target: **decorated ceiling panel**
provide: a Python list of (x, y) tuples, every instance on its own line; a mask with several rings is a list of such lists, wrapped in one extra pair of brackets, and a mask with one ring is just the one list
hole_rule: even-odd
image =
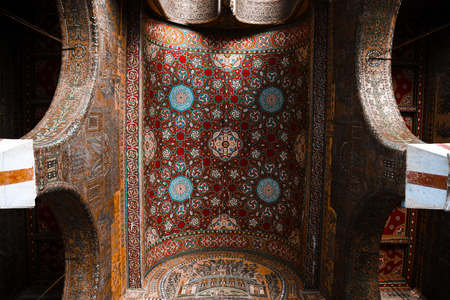
[(143, 155), (144, 169), (145, 241), (144, 268), (149, 272), (157, 266), (182, 253), (223, 249), (264, 254), (281, 261), (299, 271), (302, 267), (302, 243), (305, 239), (305, 217), (308, 213), (304, 202), (307, 159), (309, 120), (308, 88), (309, 84), (310, 22), (306, 21), (284, 29), (249, 35), (226, 35), (204, 34), (158, 22), (144, 17), (143, 72)]

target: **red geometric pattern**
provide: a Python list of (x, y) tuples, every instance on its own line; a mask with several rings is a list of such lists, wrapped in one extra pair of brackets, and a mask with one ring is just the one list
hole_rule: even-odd
[(299, 265), (299, 260), (297, 250), (283, 243), (276, 241), (273, 240), (267, 243), (266, 244), (266, 248), (268, 252), (275, 256), (283, 259), (287, 261), (292, 263), (295, 267)]
[(151, 252), (151, 256), (154, 261), (158, 261), (162, 260), (162, 259), (177, 253), (181, 250), (182, 241), (174, 239), (167, 242), (161, 244), (156, 247), (152, 248)]
[(199, 238), (199, 245), (205, 248), (219, 248), (223, 247), (230, 248), (246, 248), (249, 244), (249, 239), (245, 237), (238, 235), (205, 235)]
[[(143, 71), (135, 63), (139, 56), (139, 19), (135, 7), (137, 2), (133, 0), (129, 13), (127, 48), (127, 219), (129, 287), (140, 288), (140, 254), (145, 255), (146, 269), (155, 264), (155, 248), (162, 239), (166, 243), (181, 235), (207, 231), (213, 219), (225, 212), (242, 231), (242, 237), (234, 239), (225, 235), (193, 240), (183, 239), (183, 248), (177, 254), (210, 244), (231, 248), (244, 246), (259, 251), (270, 251), (291, 264), (300, 267), (299, 253), (294, 247), (283, 245), (289, 238), (308, 248), (301, 256), (307, 256), (306, 266), (302, 266), (311, 289), (317, 286), (317, 266), (320, 250), (315, 241), (320, 241), (321, 200), (323, 187), (323, 160), (325, 106), (327, 5), (317, 5), (316, 46), (314, 89), (311, 93), (314, 97), (314, 128), (309, 128), (308, 81), (310, 77), (308, 40), (310, 36), (310, 20), (282, 30), (246, 36), (203, 34), (161, 23), (144, 18)], [(137, 79), (143, 73), (143, 130), (155, 143), (148, 149), (144, 169), (144, 217), (142, 227), (139, 219), (138, 156), (135, 116), (139, 114), (137, 106), (140, 100), (134, 94), (139, 88)], [(212, 143), (218, 155), (213, 155), (208, 145), (213, 135), (225, 128), (237, 134), (236, 147), (242, 140), (242, 148), (234, 147), (232, 155)], [(303, 143), (312, 146), (311, 197), (303, 208), (305, 168)], [(262, 201), (257, 189), (259, 182), (265, 179), (275, 180), (271, 186), (275, 191), (274, 200)], [(255, 231), (274, 236), (279, 240), (268, 248), (264, 239), (246, 239), (245, 233)], [(174, 253), (168, 245), (159, 249), (158, 259), (167, 259)], [(151, 239), (140, 242), (141, 228)], [(270, 91), (270, 100), (261, 99), (263, 91)], [(187, 89), (194, 95), (191, 104), (189, 91), (182, 95), (178, 92)], [(140, 244), (147, 245), (145, 253), (140, 250)], [(272, 104), (277, 101), (273, 107), (264, 108), (264, 103)], [(307, 140), (312, 129), (314, 141)], [(296, 141), (300, 143), (295, 150), (293, 146)], [(178, 185), (170, 185), (176, 178)], [(180, 104), (173, 105), (175, 97)], [(177, 87), (177, 95), (171, 93)], [(305, 222), (299, 222), (303, 214)]]
[(387, 240), (396, 239), (408, 239), (407, 230), (408, 230), (407, 225), (406, 209), (399, 206), (393, 210), (386, 223), (383, 233), (383, 241)]
[(392, 68), (392, 72), (394, 95), (396, 100), (398, 104), (403, 105), (415, 105), (414, 100), (413, 102), (414, 96), (414, 86), (415, 70), (412, 68)]

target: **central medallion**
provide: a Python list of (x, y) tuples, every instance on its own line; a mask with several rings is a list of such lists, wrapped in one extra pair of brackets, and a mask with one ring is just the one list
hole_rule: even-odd
[(183, 176), (179, 176), (171, 181), (170, 184), (169, 189), (169, 193), (172, 199), (176, 201), (181, 202), (189, 198), (191, 195), (193, 191), (193, 186), (191, 180)]
[(172, 88), (169, 95), (169, 99), (171, 106), (175, 109), (180, 112), (182, 112), (190, 108), (191, 107), (194, 100), (194, 96), (192, 90), (188, 87), (182, 84), (181, 84)]
[(260, 199), (268, 203), (271, 203), (277, 201), (280, 194), (280, 188), (278, 182), (270, 178), (268, 178), (261, 180), (258, 184), (257, 189), (257, 193)]
[(273, 87), (269, 87), (269, 88), (264, 89), (261, 93), (259, 100), (262, 109), (270, 113), (273, 113), (279, 111), (282, 107), (284, 100), (284, 98), (282, 92), (277, 88)]
[(212, 138), (208, 141), (208, 146), (211, 150), (214, 156), (219, 157), (222, 161), (227, 161), (234, 157), (238, 156), (239, 152), (242, 147), (242, 141), (239, 137), (239, 133), (232, 131), (229, 127), (225, 127), (215, 132), (214, 131)]

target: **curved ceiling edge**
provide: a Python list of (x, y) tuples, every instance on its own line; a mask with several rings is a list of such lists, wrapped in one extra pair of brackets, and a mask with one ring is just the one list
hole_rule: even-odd
[(300, 1), (303, 5), (304, 0), (295, 1), (287, 0), (269, 1), (247, 0), (235, 0), (234, 13), (237, 19), (243, 23), (256, 24), (278, 24), (286, 21)]
[(164, 20), (178, 24), (187, 25), (195, 27), (213, 28), (221, 30), (236, 29), (252, 30), (265, 27), (282, 24), (292, 23), (298, 20), (308, 9), (310, 0), (299, 0), (295, 1), (285, 0), (271, 1), (249, 0), (237, 0), (233, 1), (219, 0), (147, 0), (147, 6), (155, 15)]
[(183, 1), (175, 0), (159, 0), (160, 7), (161, 7), (164, 13), (170, 21), (181, 24), (199, 24), (206, 23), (211, 21), (217, 17), (219, 13), (218, 0), (181, 0)]

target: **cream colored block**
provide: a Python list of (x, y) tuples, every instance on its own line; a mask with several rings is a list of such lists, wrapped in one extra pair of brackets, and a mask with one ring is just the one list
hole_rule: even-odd
[(31, 208), (35, 206), (35, 199), (37, 194), (35, 180), (35, 168), (33, 144), (33, 140), (12, 140), (4, 139), (0, 141), (0, 208)]

